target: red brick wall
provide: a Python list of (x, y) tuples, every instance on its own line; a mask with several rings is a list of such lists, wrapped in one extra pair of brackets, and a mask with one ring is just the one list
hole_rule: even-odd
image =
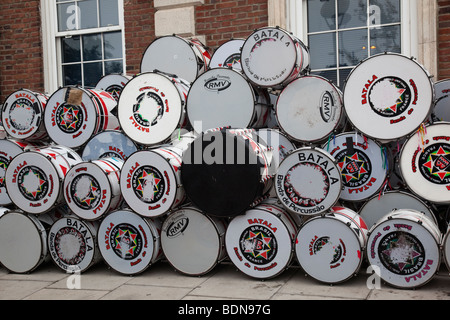
[(40, 4), (40, 0), (29, 0), (25, 1), (9, 0), (0, 0), (0, 7), (1, 18), (0, 29), (0, 103), (3, 103), (9, 94), (21, 88), (25, 88), (39, 92), (44, 92), (43, 67), (41, 33)]
[(438, 80), (450, 78), (450, 0), (438, 0)]

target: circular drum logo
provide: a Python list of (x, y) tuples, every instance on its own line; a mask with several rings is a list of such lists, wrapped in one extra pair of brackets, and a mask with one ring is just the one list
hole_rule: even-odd
[(391, 272), (400, 275), (410, 275), (421, 269), (425, 262), (424, 248), (421, 242), (414, 236), (412, 234), (398, 231), (394, 231), (385, 235), (379, 243), (378, 249), (378, 253), (381, 263)]
[(343, 150), (336, 155), (336, 159), (338, 163), (341, 173), (343, 180), (343, 185), (346, 187), (358, 187), (364, 184), (368, 181), (370, 177), (372, 172), (370, 159), (367, 156), (367, 155), (359, 150), (355, 150), (355, 151), (352, 155), (347, 154), (347, 150)]
[[(68, 265), (77, 265), (81, 263), (84, 259), (86, 255), (87, 250), (87, 246), (83, 235), (76, 228), (70, 227), (64, 227), (59, 230), (56, 234), (54, 240), (54, 246), (60, 260), (64, 263)], [(71, 249), (75, 248), (77, 250), (67, 250), (66, 242), (65, 238), (71, 238), (76, 240), (74, 241), (69, 241), (72, 243), (77, 243), (78, 247), (71, 245)]]
[[(164, 108), (164, 103), (160, 96), (153, 92), (141, 93), (137, 98), (137, 103), (133, 105), (132, 111), (134, 120), (140, 125), (144, 127), (148, 127), (156, 125), (163, 116), (165, 107)], [(145, 104), (146, 106), (145, 108), (141, 107)]]
[(436, 143), (425, 148), (425, 149), (420, 156), (418, 161), (420, 170), (425, 179), (433, 183), (442, 185), (443, 184), (450, 184), (450, 145), (440, 143)]
[(406, 82), (399, 78), (395, 77), (384, 77), (375, 81), (369, 90), (368, 95), (368, 101), (373, 111), (379, 115), (385, 117), (394, 117), (403, 113), (409, 106), (411, 102), (411, 91)]
[(34, 123), (37, 112), (34, 105), (30, 100), (23, 98), (16, 100), (9, 110), (8, 117), (9, 115), (9, 121), (12, 126), (17, 130), (26, 130), (30, 128)]
[(19, 190), (24, 197), (29, 200), (34, 201), (38, 201), (42, 199), (46, 196), (48, 190), (48, 186), (47, 177), (43, 171), (39, 168), (35, 166), (27, 166), (20, 171), (18, 175), (17, 182)]
[(244, 230), (240, 237), (240, 249), (244, 257), (250, 262), (259, 265), (263, 265), (269, 263), (276, 258), (278, 248), (276, 239), (272, 231), (268, 228), (264, 226), (260, 225), (254, 225)]
[(81, 106), (70, 105), (65, 103), (58, 106), (55, 112), (55, 117), (56, 123), (59, 129), (66, 133), (74, 133), (80, 129), (83, 123), (84, 119), (83, 112)]
[(132, 187), (136, 196), (142, 201), (148, 203), (156, 203), (163, 197), (165, 189), (165, 182), (164, 178), (159, 170), (152, 166), (143, 166), (136, 169), (133, 176), (132, 181)]
[(92, 176), (88, 174), (83, 174), (75, 177), (70, 186), (70, 194), (76, 205), (82, 209), (87, 210), (95, 208), (101, 200), (101, 191), (100, 186), (97, 180)]
[(110, 234), (110, 239), (109, 239), (111, 247), (116, 255), (121, 258), (125, 260), (131, 260), (135, 258), (140, 255), (143, 246), (142, 237), (138, 230), (133, 226), (127, 223), (123, 223), (114, 227)]

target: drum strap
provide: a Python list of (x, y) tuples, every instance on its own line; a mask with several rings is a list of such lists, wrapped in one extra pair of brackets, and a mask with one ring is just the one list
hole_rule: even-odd
[(346, 140), (347, 150), (347, 154), (352, 155), (354, 154), (353, 139), (351, 136), (349, 137), (347, 137)]

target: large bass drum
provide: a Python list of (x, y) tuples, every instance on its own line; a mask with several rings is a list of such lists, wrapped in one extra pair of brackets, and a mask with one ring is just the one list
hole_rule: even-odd
[(119, 74), (109, 74), (104, 76), (100, 79), (96, 85), (95, 89), (105, 91), (111, 94), (112, 97), (117, 101), (118, 101), (123, 88), (126, 84), (132, 77), (130, 76)]
[(231, 39), (220, 45), (214, 52), (209, 63), (209, 67), (210, 69), (218, 67), (224, 67), (231, 68), (237, 70), (242, 70), (241, 63), (241, 50), (244, 43), (246, 39)]
[(161, 240), (161, 244), (164, 255), (172, 266), (178, 271), (184, 274), (192, 276), (200, 276), (208, 273), (219, 263), (227, 257), (224, 240), (227, 224), (226, 220), (208, 216), (195, 207), (183, 207), (169, 214), (162, 225)]
[(369, 234), (367, 245), (367, 257), (369, 264), (380, 267), (380, 277), (387, 283), (392, 286), (406, 289), (417, 288), (429, 282), (434, 276), (439, 269), (441, 260), (441, 233), (436, 224), (422, 213), (411, 209), (399, 209), (393, 211), (385, 216), (374, 226), (369, 230)]
[(114, 157), (125, 161), (130, 155), (138, 150), (136, 143), (128, 137), (121, 131), (117, 130), (106, 130), (100, 133), (99, 133), (90, 139), (83, 148), (81, 155), (84, 161), (97, 160), (106, 157)]

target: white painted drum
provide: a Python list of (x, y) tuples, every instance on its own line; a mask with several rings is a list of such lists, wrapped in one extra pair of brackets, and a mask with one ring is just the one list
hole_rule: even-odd
[(320, 216), (313, 217), (307, 220), (300, 228), (296, 237), (295, 248), (296, 257), (302, 269), (310, 276), (319, 281), (331, 284), (342, 283), (358, 273), (364, 258), (364, 252), (367, 240), (367, 233), (368, 231), (363, 219), (355, 212), (348, 208), (342, 207), (333, 207), (330, 211)]
[(47, 239), (50, 256), (55, 265), (63, 271), (68, 272), (84, 272), (94, 265), (101, 261), (101, 257), (97, 242), (97, 234), (99, 222), (89, 221), (85, 221), (73, 216), (65, 216), (54, 222), (49, 230)]
[(109, 74), (104, 76), (100, 79), (96, 85), (95, 89), (105, 91), (109, 93), (117, 102), (123, 89), (123, 88), (126, 84), (132, 77), (127, 75), (117, 74)]
[(402, 148), (400, 156), (399, 164), (402, 176), (408, 188), (414, 193), (422, 198), (435, 203), (446, 204), (450, 204), (450, 123), (446, 122), (438, 122), (432, 125), (425, 126), (424, 131), (410, 136)]
[(319, 148), (307, 147), (303, 147), (293, 151), (280, 164), (274, 179), (277, 198), (286, 209), (293, 213), (305, 215), (314, 215), (322, 213), (331, 208), (338, 200), (341, 193), (342, 181), (339, 169), (335, 160), (330, 154)]
[(345, 132), (337, 135), (322, 147), (326, 150), (336, 159), (342, 178), (343, 189), (341, 195), (341, 200), (356, 201), (363, 201), (369, 198), (380, 190), (385, 181), (389, 171), (389, 161), (384, 152), (382, 152), (380, 144), (374, 140), (363, 136), (357, 132)]
[(119, 124), (118, 119), (110, 112), (117, 107), (117, 102), (110, 94), (105, 91), (72, 87), (62, 87), (54, 92), (50, 97), (44, 113), (44, 123), (49, 136), (55, 144), (63, 145), (75, 149), (83, 146), (91, 137), (99, 132), (109, 129), (119, 129)]
[(434, 83), (435, 99), (434, 107), (433, 108), (431, 118), (435, 121), (450, 121), (450, 79), (444, 79)]
[(242, 48), (241, 55), (241, 60), (242, 70), (247, 78), (253, 83), (258, 86), (265, 87), (280, 88), (307, 71), (309, 64), (309, 52), (306, 46), (297, 38), (287, 31), (277, 27), (265, 27), (256, 30), (247, 38)]
[(138, 151), (132, 154), (125, 162), (121, 170), (120, 185), (123, 197), (131, 209), (145, 217), (156, 217), (167, 213), (182, 204), (185, 199), (185, 192), (181, 182), (180, 170), (181, 162), (181, 150), (177, 148), (169, 146), (160, 146), (162, 147), (146, 150)]
[(209, 67), (210, 69), (218, 67), (224, 67), (231, 68), (237, 70), (242, 70), (241, 63), (241, 50), (244, 43), (246, 39), (230, 39), (224, 43), (219, 46), (214, 52), (209, 63)]
[(161, 239), (161, 246), (165, 257), (174, 268), (183, 274), (194, 276), (200, 276), (206, 274), (212, 270), (215, 266), (226, 258), (226, 253), (224, 239), (227, 225), (226, 220), (208, 216), (195, 207), (185, 207), (177, 210), (168, 215), (162, 226)]
[(371, 227), (376, 224), (379, 220), (392, 211), (396, 209), (413, 209), (422, 212), (437, 224), (436, 218), (430, 206), (421, 199), (408, 191), (396, 190), (393, 190), (382, 193), (381, 195), (375, 195), (364, 203), (362, 207), (360, 208), (358, 213), (362, 217), (369, 227)]
[(411, 209), (399, 209), (382, 218), (378, 223), (369, 230), (369, 236), (367, 244), (367, 257), (369, 264), (380, 267), (380, 276), (383, 281), (394, 287), (405, 289), (410, 289), (419, 287), (429, 282), (434, 276), (439, 269), (441, 260), (441, 252), (440, 248), (441, 240), (441, 233), (435, 224), (422, 213)]
[(450, 227), (448, 227), (447, 230), (444, 235), (442, 242), (442, 257), (447, 268), (450, 274)]
[(203, 131), (214, 128), (221, 127), (241, 128), (262, 127), (267, 124), (270, 103), (268, 94), (261, 89), (254, 88), (252, 84), (248, 82), (241, 73), (230, 68), (220, 68), (218, 67), (205, 72), (196, 79), (192, 84), (189, 91), (187, 99), (186, 111), (190, 122), (193, 126), (194, 130), (198, 130), (199, 124)]
[(64, 203), (63, 188), (64, 178), (71, 167), (82, 161), (80, 156), (74, 151), (66, 146), (57, 145), (29, 151), (23, 152), (12, 159), (6, 171), (5, 178), (7, 191), (13, 203), (23, 211), (34, 214), (40, 214), (48, 211)]
[(418, 129), (430, 114), (434, 100), (434, 91), (430, 77), (426, 70), (413, 59), (399, 54), (391, 53), (382, 53), (368, 58), (364, 60), (352, 70), (347, 79), (344, 88), (344, 104), (346, 113), (349, 120), (354, 126), (365, 135), (377, 140), (386, 141), (395, 140), (406, 136)]
[(326, 139), (344, 123), (344, 111), (342, 93), (333, 83), (323, 77), (312, 75), (298, 78), (289, 83), (281, 92), (276, 103), (276, 113), (277, 121), (281, 129), (292, 139), (305, 143), (316, 143)]
[(206, 71), (211, 58), (210, 54), (202, 43), (196, 39), (189, 39), (174, 35), (171, 35), (158, 38), (151, 42), (144, 53), (141, 62), (141, 73), (152, 72), (156, 70), (175, 75), (189, 82), (193, 82), (199, 75)]
[(122, 201), (122, 194), (119, 183), (121, 170), (124, 161), (120, 159), (111, 157), (96, 160), (80, 162), (72, 167), (65, 176), (64, 183), (64, 194), (65, 202), (75, 215), (84, 220), (92, 221), (100, 219), (109, 212), (118, 208)]
[(231, 261), (241, 272), (253, 278), (260, 279), (267, 279), (275, 277), (280, 274), (289, 267), (293, 256), (293, 243), (295, 235), (297, 231), (295, 224), (285, 210), (279, 210), (275, 212), (258, 206), (254, 208), (246, 211), (245, 214), (234, 217), (228, 225), (225, 237), (226, 250)]
[(3, 103), (1, 113), (1, 122), (8, 136), (14, 139), (33, 141), (47, 139), (48, 135), (45, 128), (43, 117), (48, 98), (45, 94), (36, 92), (26, 89), (20, 89), (10, 94)]
[(138, 150), (136, 143), (121, 131), (117, 130), (106, 130), (93, 136), (84, 146), (81, 154), (83, 161), (95, 160), (107, 157), (113, 157), (125, 160), (133, 153)]
[(144, 218), (128, 209), (125, 209), (112, 212), (101, 221), (98, 232), (98, 241), (100, 252), (105, 262), (114, 270), (122, 274), (129, 275), (133, 275), (141, 273), (161, 259), (162, 255), (160, 240), (161, 222), (157, 219)]
[(138, 144), (149, 146), (160, 144), (166, 141), (178, 127), (182, 127), (185, 119), (185, 103), (190, 84), (179, 78), (171, 77), (163, 73), (149, 72), (140, 74), (129, 81), (123, 89), (118, 104), (118, 116), (121, 128), (128, 137)]

